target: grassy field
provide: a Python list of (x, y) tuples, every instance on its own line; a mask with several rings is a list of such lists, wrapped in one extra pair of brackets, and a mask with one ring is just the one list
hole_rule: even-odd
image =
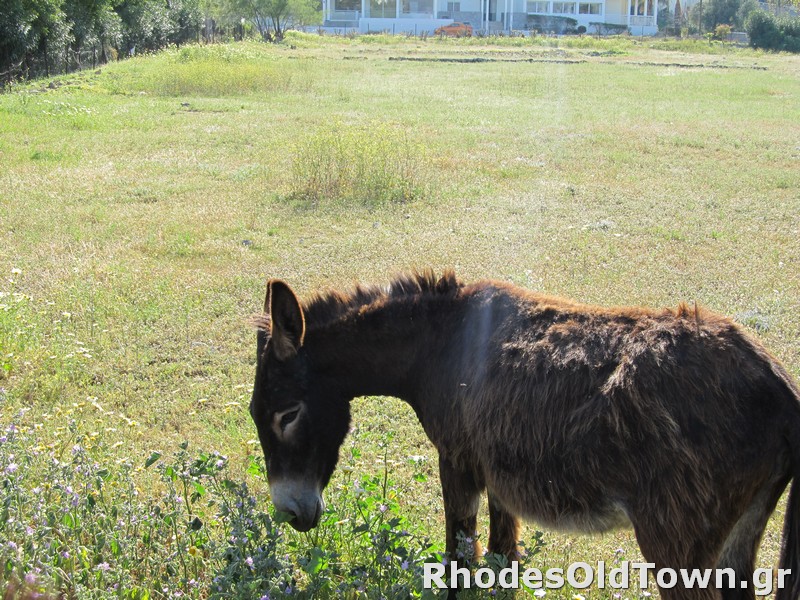
[[(255, 433), (247, 413), (256, 343), (246, 319), (261, 308), (267, 277), (282, 277), (302, 294), (364, 281), (380, 282), (407, 268), (454, 268), (463, 279), (491, 277), (591, 303), (668, 306), (695, 301), (740, 320), (800, 378), (800, 58), (695, 42), (575, 39), (426, 40), (372, 36), (350, 39), (291, 34), (284, 43), (182, 48), (15, 88), (0, 96), (0, 422), (7, 431), (0, 442), (1, 578), (32, 576), (33, 585), (58, 585), (72, 597), (259, 597), (262, 592), (326, 597), (337, 585), (347, 597), (408, 597), (407, 563), (442, 549), (443, 520), (435, 453), (406, 405), (387, 397), (356, 400), (353, 432), (327, 495), (331, 507), (323, 529), (304, 536), (273, 528)], [(533, 564), (560, 566), (575, 560), (615, 562), (640, 556), (631, 531), (590, 538), (546, 532)], [(776, 564), (783, 509), (778, 510), (765, 538), (759, 566)], [(251, 567), (254, 548), (277, 576), (269, 582), (258, 580)], [(393, 568), (368, 563), (381, 547)], [(235, 543), (237, 526), (253, 528), (246, 542)], [(583, 596), (608, 599), (614, 594), (589, 588)], [(572, 598), (567, 590), (546, 596)]]

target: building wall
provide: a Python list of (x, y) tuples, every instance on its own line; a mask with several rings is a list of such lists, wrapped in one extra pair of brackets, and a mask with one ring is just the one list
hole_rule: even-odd
[(474, 30), (480, 28), (481, 22), (481, 13), (478, 11), (455, 11), (449, 12), (445, 10), (439, 10), (439, 18), (447, 19), (451, 19), (454, 21), (468, 23), (473, 26)]

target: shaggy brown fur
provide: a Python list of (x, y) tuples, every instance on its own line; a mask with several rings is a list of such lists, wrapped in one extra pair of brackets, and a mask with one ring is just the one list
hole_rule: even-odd
[[(439, 277), (429, 272), (401, 276), (386, 287), (359, 287), (347, 294), (333, 292), (315, 297), (301, 306), (285, 283), (270, 281), (259, 340), (258, 365), (251, 409), (265, 453), (275, 504), (296, 516), (294, 526), (304, 530), (316, 525), (321, 509), (321, 492), (332, 474), (349, 422), (349, 400), (361, 395), (392, 395), (409, 402), (438, 452), (447, 526), (447, 549), (454, 552), (459, 531), (473, 535), (480, 493), (487, 490), (490, 510), (489, 550), (516, 556), (518, 516), (561, 529), (596, 532), (632, 524), (644, 556), (660, 568), (733, 568), (740, 580), (751, 580), (757, 550), (767, 520), (785, 487), (800, 469), (800, 393), (785, 371), (771, 355), (730, 320), (692, 306), (660, 310), (587, 306), (491, 281), (464, 285), (450, 271)], [(777, 599), (798, 598), (800, 591), (800, 500), (793, 486), (787, 511), (781, 567), (793, 569), (789, 588), (778, 592)], [(754, 598), (753, 586), (731, 590), (663, 589), (662, 598)]]

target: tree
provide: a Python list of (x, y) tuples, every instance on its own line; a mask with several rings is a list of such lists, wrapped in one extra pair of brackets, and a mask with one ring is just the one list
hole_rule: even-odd
[(75, 56), (76, 66), (80, 67), (80, 53), (85, 48), (90, 47), (100, 52), (99, 58), (101, 62), (107, 62), (109, 49), (118, 45), (122, 38), (122, 23), (121, 19), (114, 9), (114, 0), (65, 0), (64, 8), (66, 19), (70, 23), (72, 36), (71, 49)]
[(246, 15), (254, 24), (265, 40), (276, 41), (282, 40), (286, 29), (291, 25), (306, 24), (314, 21), (319, 22), (320, 14), (319, 2), (315, 0), (233, 0), (242, 14)]
[(738, 31), (743, 31), (745, 28), (745, 24), (750, 14), (759, 8), (758, 0), (742, 0), (735, 16), (734, 25)]
[(702, 16), (704, 28), (708, 31), (714, 31), (717, 25), (722, 24), (732, 24), (736, 17), (737, 12), (740, 6), (740, 0), (706, 0)]

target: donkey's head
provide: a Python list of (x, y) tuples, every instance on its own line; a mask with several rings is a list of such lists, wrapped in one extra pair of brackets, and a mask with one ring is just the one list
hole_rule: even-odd
[(328, 482), (336, 465), (339, 450), (349, 427), (349, 402), (337, 395), (315, 374), (308, 350), (304, 345), (305, 320), (302, 308), (290, 287), (281, 281), (271, 280), (268, 284), (263, 318), (259, 324), (256, 374), (250, 409), (264, 453), (272, 500), (277, 510), (290, 514), (292, 527), (300, 531), (307, 531), (318, 524), (324, 505), (321, 494)]

